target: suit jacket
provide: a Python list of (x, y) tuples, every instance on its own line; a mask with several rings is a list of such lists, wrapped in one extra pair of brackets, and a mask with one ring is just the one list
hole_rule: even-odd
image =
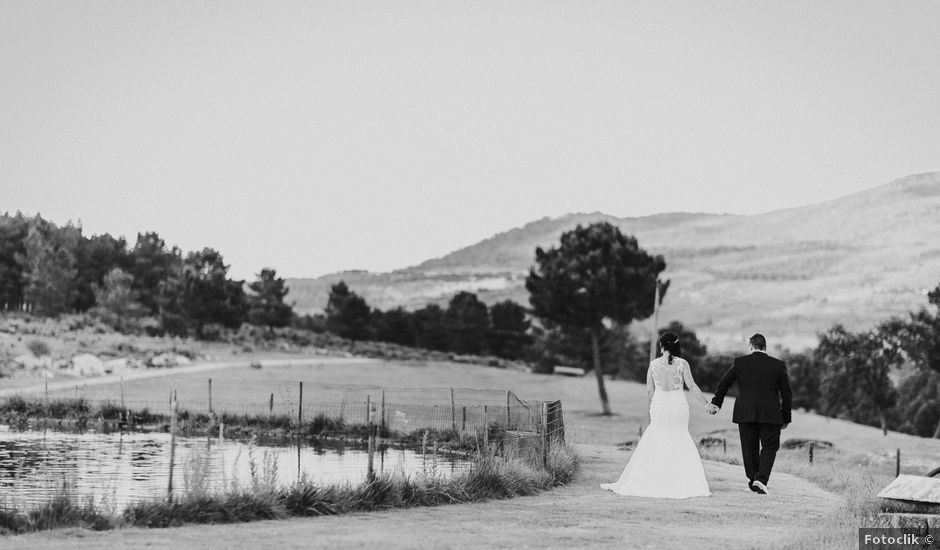
[(716, 390), (712, 403), (720, 408), (730, 386), (737, 381), (738, 387), (738, 396), (734, 404), (733, 422), (738, 423), (750, 422), (776, 424), (789, 424), (791, 420), (792, 392), (785, 363), (762, 352), (755, 352), (746, 356), (735, 358), (730, 368), (722, 377)]

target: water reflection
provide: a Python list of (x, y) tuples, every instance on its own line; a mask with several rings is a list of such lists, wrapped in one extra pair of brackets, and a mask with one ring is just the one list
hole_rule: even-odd
[[(100, 505), (119, 511), (129, 503), (166, 496), (169, 483), (170, 435), (163, 433), (91, 433), (77, 434), (47, 431), (14, 431), (0, 424), (0, 507), (28, 508), (44, 502), (64, 486), (83, 501), (91, 497)], [(176, 496), (196, 487), (211, 491), (252, 487), (253, 480), (274, 479), (277, 485), (289, 485), (303, 476), (318, 484), (355, 484), (366, 478), (368, 459), (367, 449), (347, 445), (270, 443), (252, 446), (246, 442), (211, 438), (178, 438), (174, 466), (173, 492)], [(417, 453), (409, 449), (388, 447), (375, 452), (374, 468), (376, 472), (415, 475), (423, 472), (446, 476), (465, 470), (470, 464), (465, 460)]]

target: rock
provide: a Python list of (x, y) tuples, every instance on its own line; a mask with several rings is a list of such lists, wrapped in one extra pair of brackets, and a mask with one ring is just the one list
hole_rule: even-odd
[(162, 353), (149, 359), (148, 364), (153, 367), (173, 367), (177, 365), (176, 355), (171, 353)]
[(128, 358), (118, 358), (104, 362), (105, 370), (112, 373), (116, 372), (120, 372), (127, 369), (129, 366), (129, 362)]
[(93, 376), (105, 374), (105, 365), (103, 361), (95, 355), (86, 353), (77, 355), (72, 357), (70, 365), (70, 369), (76, 374), (83, 376)]
[(27, 370), (48, 369), (52, 367), (52, 358), (49, 356), (37, 357), (31, 353), (15, 356), (13, 362), (22, 368)]

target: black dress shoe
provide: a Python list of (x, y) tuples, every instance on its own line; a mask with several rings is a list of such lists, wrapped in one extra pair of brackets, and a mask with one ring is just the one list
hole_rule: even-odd
[(765, 484), (759, 481), (755, 481), (752, 485), (752, 489), (759, 494), (766, 494), (769, 492)]
[(749, 480), (748, 484), (748, 488), (752, 491), (754, 492), (758, 492), (758, 489), (754, 486), (754, 482), (753, 480)]

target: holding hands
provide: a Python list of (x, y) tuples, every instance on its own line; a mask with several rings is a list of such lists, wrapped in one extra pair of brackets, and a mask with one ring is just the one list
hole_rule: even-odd
[(717, 414), (720, 409), (719, 408), (719, 407), (711, 403), (706, 403), (705, 410), (705, 412), (711, 415), (713, 415)]

